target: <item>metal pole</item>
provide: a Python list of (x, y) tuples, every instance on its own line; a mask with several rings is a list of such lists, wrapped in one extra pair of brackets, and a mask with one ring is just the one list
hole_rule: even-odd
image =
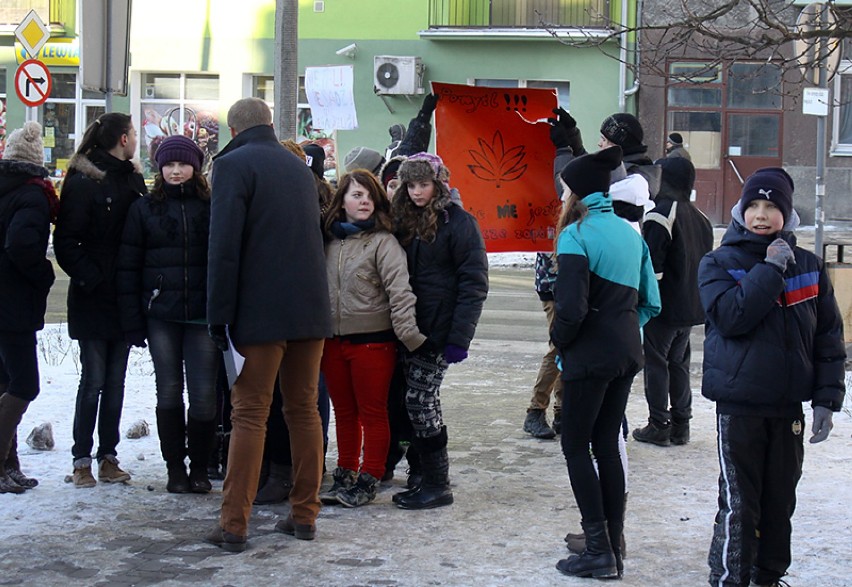
[[(823, 253), (824, 214), (823, 201), (825, 194), (825, 162), (826, 140), (826, 117), (821, 115), (817, 117), (816, 158), (815, 214), (815, 226), (814, 253), (822, 259)], [(823, 89), (827, 87), (825, 59), (828, 57), (826, 53), (827, 45), (824, 38), (818, 41), (817, 59), (818, 75), (818, 87)], [(820, 17), (820, 28), (826, 26), (826, 10), (822, 10)]]
[(105, 77), (105, 112), (109, 113), (113, 111), (112, 104), (112, 96), (113, 92), (112, 87), (111, 73), (112, 49), (112, 33), (110, 25), (112, 21), (112, 4), (111, 0), (105, 0), (106, 8), (106, 15), (104, 24), (105, 34)]

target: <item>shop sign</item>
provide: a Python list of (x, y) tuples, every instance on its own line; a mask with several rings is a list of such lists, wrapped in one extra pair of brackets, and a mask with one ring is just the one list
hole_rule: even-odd
[[(80, 63), (80, 56), (79, 41), (75, 39), (69, 42), (48, 42), (40, 49), (34, 58), (49, 66), (79, 67)], [(15, 52), (17, 64), (21, 64), (29, 58), (25, 49), (20, 43), (15, 43)]]
[(15, 86), (17, 94), (20, 99), (26, 106), (35, 107), (44, 103), (48, 98), (52, 89), (52, 78), (46, 66), (39, 61), (30, 59), (26, 61), (19, 66), (15, 75)]

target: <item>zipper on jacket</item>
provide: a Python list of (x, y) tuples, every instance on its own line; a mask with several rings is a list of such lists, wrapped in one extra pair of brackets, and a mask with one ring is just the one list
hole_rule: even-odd
[(337, 304), (337, 324), (335, 329), (335, 333), (340, 333), (341, 329), (341, 309), (342, 275), (342, 257), (345, 239), (341, 239), (340, 242), (338, 258), (338, 273)]
[(184, 302), (185, 320), (189, 320), (188, 283), (188, 258), (189, 254), (188, 231), (184, 195), (184, 184), (181, 184), (181, 197), (180, 204), (183, 227), (183, 237), (184, 245), (183, 249), (184, 257), (183, 261), (184, 285)]
[(163, 274), (158, 274), (155, 287), (152, 291), (152, 295), (149, 301), (147, 308), (148, 312), (150, 313), (154, 300), (160, 295), (162, 286), (163, 278)]
[[(785, 281), (785, 289), (781, 294), (784, 331), (784, 338), (785, 356), (789, 357), (791, 350), (790, 337), (791, 335), (788, 322), (788, 307), (786, 289), (786, 278)], [(785, 367), (787, 375), (785, 379), (787, 384), (782, 391), (782, 400), (785, 404), (789, 394), (791, 377), (791, 361), (785, 361)]]

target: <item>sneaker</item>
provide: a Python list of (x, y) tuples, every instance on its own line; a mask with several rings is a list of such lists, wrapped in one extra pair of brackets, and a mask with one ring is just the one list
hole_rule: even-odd
[(91, 459), (85, 459), (89, 464), (75, 464), (73, 472), (72, 479), (75, 488), (91, 488), (96, 486), (97, 482), (94, 477), (91, 470)]
[(354, 485), (357, 474), (354, 470), (350, 470), (338, 467), (333, 472), (334, 483), (326, 491), (322, 491), (319, 496), (322, 503), (328, 505), (334, 505), (340, 503), (337, 498), (338, 492), (342, 489), (347, 489)]
[(535, 438), (544, 439), (553, 439), (556, 435), (553, 429), (547, 423), (545, 411), (541, 409), (532, 409), (528, 411), (523, 427), (524, 432), (528, 433)]
[(648, 423), (645, 427), (635, 429), (632, 434), (633, 438), (640, 442), (648, 443), (666, 447), (670, 446), (671, 424), (662, 426), (650, 419)]
[(379, 481), (371, 475), (365, 472), (361, 472), (355, 484), (347, 489), (342, 489), (337, 492), (337, 499), (339, 503), (346, 507), (358, 507), (372, 502), (376, 497), (376, 487)]
[(116, 457), (112, 455), (106, 455), (100, 463), (98, 478), (101, 482), (110, 483), (122, 483), (130, 480), (131, 476), (126, 472), (121, 469), (118, 465), (118, 461)]
[(291, 514), (286, 518), (276, 523), (275, 530), (282, 533), (293, 536), (298, 539), (303, 540), (314, 540), (316, 533), (316, 526), (313, 524), (300, 524), (295, 521)]

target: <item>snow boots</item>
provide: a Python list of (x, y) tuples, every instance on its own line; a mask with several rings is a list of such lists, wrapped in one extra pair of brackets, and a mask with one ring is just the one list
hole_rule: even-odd
[[(16, 440), (17, 428), (30, 402), (21, 399), (8, 393), (3, 393), (0, 397), (0, 493), (23, 493), (27, 488), (16, 482), (7, 469), (7, 457), (10, 453), (14, 442), (16, 448)], [(17, 452), (15, 447), (15, 461), (17, 461)], [(21, 473), (17, 467), (16, 472)]]
[(438, 436), (426, 438), (415, 437), (414, 442), (420, 455), (423, 478), (422, 482), (418, 489), (405, 492), (405, 495), (395, 496), (394, 502), (402, 509), (429, 509), (453, 504), (454, 498), (449, 483), (449, 462), (447, 448), (447, 433), (445, 425)]
[(257, 505), (264, 505), (281, 503), (287, 499), (292, 488), (292, 466), (269, 462), (269, 473), (264, 484), (257, 493), (254, 502)]
[(569, 556), (571, 557), (558, 561), (556, 568), (565, 575), (581, 577), (591, 577), (599, 579), (618, 578), (617, 560), (611, 545), (606, 522), (584, 523), (582, 525), (586, 539), (586, 547), (582, 554)]
[(666, 447), (670, 446), (671, 442), (671, 437), (672, 427), (670, 422), (661, 423), (649, 418), (648, 424), (644, 427), (635, 429), (632, 434), (633, 438), (637, 441), (656, 445)]
[(523, 430), (535, 438), (544, 439), (552, 439), (556, 436), (556, 432), (549, 426), (547, 422), (545, 410), (541, 409), (529, 409), (523, 426)]

